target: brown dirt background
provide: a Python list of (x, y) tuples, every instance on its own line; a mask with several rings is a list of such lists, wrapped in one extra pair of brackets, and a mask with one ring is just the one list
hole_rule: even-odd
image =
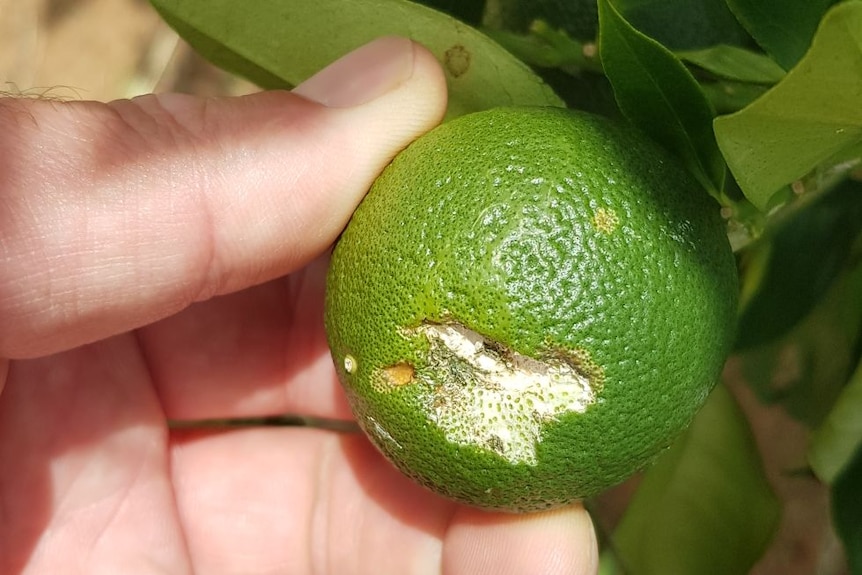
[[(210, 66), (174, 35), (145, 0), (0, 0), (0, 91), (8, 94), (106, 101), (156, 91), (178, 91), (201, 95), (231, 95), (247, 93), (256, 88)], [(804, 468), (808, 430), (788, 417), (780, 408), (763, 407), (743, 385), (732, 362), (725, 375), (749, 418), (764, 458), (769, 479), (783, 502), (783, 521), (769, 550), (751, 572), (755, 575), (846, 575), (848, 571), (840, 544), (830, 526), (827, 491), (815, 480), (793, 471)], [(620, 515), (635, 482), (628, 483), (598, 499), (593, 511), (600, 531), (609, 532)]]

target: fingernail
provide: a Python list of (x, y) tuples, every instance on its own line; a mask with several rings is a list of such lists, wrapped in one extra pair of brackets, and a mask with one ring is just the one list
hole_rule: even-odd
[(413, 44), (409, 39), (398, 37), (384, 37), (375, 40), (351, 52), (328, 66), (295, 88), (293, 92), (307, 98), (329, 107), (340, 108), (357, 106), (375, 99), (391, 91), (400, 85), (412, 75), (414, 62)]

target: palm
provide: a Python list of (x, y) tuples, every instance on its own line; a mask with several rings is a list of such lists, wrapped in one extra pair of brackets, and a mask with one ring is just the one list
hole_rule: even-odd
[[(474, 549), (488, 536), (505, 545), (495, 529), (517, 519), (472, 511), (441, 500), (409, 482), (385, 463), (361, 436), (302, 428), (254, 428), (237, 431), (167, 431), (166, 419), (190, 419), (298, 412), (327, 417), (349, 417), (332, 370), (321, 325), (323, 262), (317, 262), (301, 273), (195, 306), (149, 327), (46, 358), (12, 363), (0, 407), (0, 572), (32, 572), (293, 573), (415, 572), (418, 566), (461, 565), (471, 557), (493, 572), (504, 572), (493, 566), (494, 548)], [(570, 541), (561, 543), (560, 552), (572, 549)], [(543, 545), (562, 538), (545, 535)]]

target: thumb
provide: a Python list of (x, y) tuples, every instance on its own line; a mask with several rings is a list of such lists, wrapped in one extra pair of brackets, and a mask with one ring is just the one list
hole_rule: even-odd
[(375, 177), (399, 150), (441, 120), (446, 105), (445, 79), (431, 53), (404, 38), (382, 38), (356, 50), (297, 88), (294, 92), (266, 92), (240, 98), (205, 99), (175, 94), (152, 95), (114, 103), (0, 100), (0, 241), (0, 357), (31, 357), (86, 343), (163, 318), (196, 301), (256, 284), (293, 271), (320, 253), (335, 239)]

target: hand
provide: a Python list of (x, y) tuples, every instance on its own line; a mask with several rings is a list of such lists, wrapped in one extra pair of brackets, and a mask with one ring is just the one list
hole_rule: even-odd
[(443, 500), (403, 478), (361, 436), (307, 428), (253, 428), (219, 432), (169, 430), (166, 421), (295, 413), (332, 418), (351, 417), (331, 366), (322, 327), (322, 293), (326, 251), (377, 174), (398, 150), (439, 121), (445, 107), (445, 78), (431, 54), (406, 40), (388, 37), (350, 54), (292, 92), (268, 92), (242, 98), (206, 100), (183, 95), (159, 95), (109, 103), (0, 99), (0, 353), (0, 401), (0, 573), (129, 574), (384, 573), (595, 573), (598, 548), (589, 518), (580, 505), (550, 513), (519, 516), (478, 511)]

